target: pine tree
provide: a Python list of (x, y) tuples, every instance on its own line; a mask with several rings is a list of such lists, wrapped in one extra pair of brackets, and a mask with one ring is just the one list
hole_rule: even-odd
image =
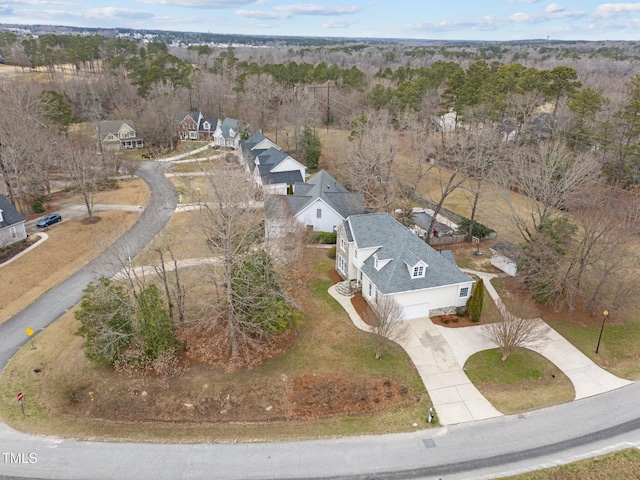
[(467, 303), (467, 309), (471, 318), (472, 322), (478, 322), (482, 313), (484, 300), (484, 284), (481, 278), (476, 284), (471, 296)]

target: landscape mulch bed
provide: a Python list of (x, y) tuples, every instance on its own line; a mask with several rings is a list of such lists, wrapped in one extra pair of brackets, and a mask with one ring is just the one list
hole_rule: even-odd
[(0, 264), (1, 264), (9, 260), (25, 250), (35, 243), (39, 239), (34, 236), (30, 236), (25, 240), (12, 245), (1, 251), (0, 252)]

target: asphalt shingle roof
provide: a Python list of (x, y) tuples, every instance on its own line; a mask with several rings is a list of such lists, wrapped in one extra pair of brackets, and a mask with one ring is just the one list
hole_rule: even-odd
[[(436, 251), (411, 231), (402, 225), (386, 213), (351, 215), (345, 223), (359, 249), (377, 247), (376, 254), (380, 260), (392, 259), (378, 271), (374, 266), (375, 259), (372, 254), (363, 264), (362, 272), (369, 277), (382, 293), (386, 294), (425, 289), (474, 281), (451, 261), (452, 255), (442, 254)], [(410, 271), (420, 260), (427, 264), (426, 273), (423, 278), (412, 278)]]
[(336, 180), (329, 173), (321, 169), (318, 173), (309, 179), (307, 183), (294, 184), (294, 194), (287, 197), (289, 201), (291, 212), (295, 215), (319, 198), (323, 200), (345, 219), (350, 215), (365, 213), (364, 202), (364, 194), (359, 192), (350, 192)]
[(8, 227), (9, 226), (20, 223), (25, 221), (25, 219), (15, 208), (11, 203), (4, 195), (0, 195), (0, 209), (2, 212), (3, 221), (0, 222), (0, 228)]

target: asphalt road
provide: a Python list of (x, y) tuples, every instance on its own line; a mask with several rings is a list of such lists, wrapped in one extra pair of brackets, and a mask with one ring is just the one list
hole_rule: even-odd
[[(343, 438), (313, 441), (233, 444), (132, 444), (67, 440), (22, 434), (0, 423), (0, 479), (26, 478), (59, 479), (136, 479), (140, 480), (185, 479), (307, 479), (322, 478), (345, 479), (471, 479), (490, 478), (557, 464), (640, 444), (640, 384), (636, 383), (613, 392), (525, 414), (404, 434)], [(27, 341), (24, 329), (27, 325), (36, 330), (44, 328), (77, 302), (85, 285), (98, 274), (113, 274), (119, 267), (106, 254), (47, 294), (20, 314), (0, 326), (0, 368), (4, 367), (11, 356)], [(116, 250), (133, 255), (147, 244), (170, 217), (176, 202), (175, 194), (159, 171), (148, 164), (139, 173), (150, 185), (153, 192), (151, 204), (131, 230), (118, 241)]]

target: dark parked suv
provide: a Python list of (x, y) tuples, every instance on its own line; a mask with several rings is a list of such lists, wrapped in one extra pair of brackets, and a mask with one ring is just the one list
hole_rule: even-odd
[(62, 218), (60, 214), (49, 214), (39, 220), (36, 224), (37, 227), (42, 228), (47, 227), (62, 220)]

